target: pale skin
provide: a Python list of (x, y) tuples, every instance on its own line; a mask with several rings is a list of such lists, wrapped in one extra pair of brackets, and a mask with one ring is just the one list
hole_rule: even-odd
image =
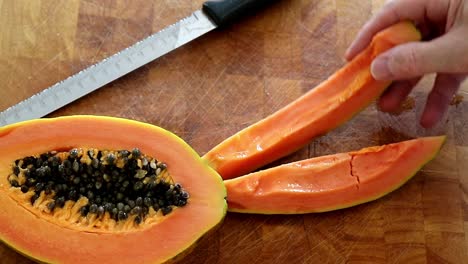
[(393, 84), (384, 92), (379, 101), (379, 108), (383, 111), (391, 111), (397, 109), (421, 78), (428, 74), (436, 74), (432, 89), (428, 96), (424, 110), (419, 123), (424, 127), (429, 128), (437, 124), (443, 117), (453, 97), (459, 89), (460, 85), (468, 75), (468, 0), (390, 0), (362, 28), (346, 52), (346, 59), (350, 60), (358, 53), (365, 48), (375, 34), (381, 30), (402, 20), (412, 20), (421, 32), (423, 37), (423, 41), (403, 44), (395, 47), (380, 55), (372, 62), (371, 73), (377, 80), (393, 80)]

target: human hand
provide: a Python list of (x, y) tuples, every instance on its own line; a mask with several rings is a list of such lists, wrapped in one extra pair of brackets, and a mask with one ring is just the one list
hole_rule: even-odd
[(391, 111), (397, 109), (413, 88), (425, 74), (437, 73), (433, 87), (428, 96), (424, 111), (421, 118), (420, 123), (424, 128), (432, 127), (442, 118), (459, 87), (468, 74), (468, 1), (460, 0), (392, 0), (387, 2), (379, 12), (365, 24), (346, 52), (346, 59), (350, 60), (366, 47), (377, 32), (401, 20), (412, 20), (421, 32), (423, 37), (423, 41), (403, 44), (395, 47), (378, 56), (371, 65), (371, 72), (374, 78), (380, 80), (391, 80), (396, 81), (384, 92), (379, 101), (379, 108), (384, 111)]

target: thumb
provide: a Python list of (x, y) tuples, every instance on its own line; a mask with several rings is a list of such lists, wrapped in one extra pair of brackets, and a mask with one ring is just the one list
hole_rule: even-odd
[(374, 78), (380, 80), (400, 80), (418, 77), (426, 74), (438, 72), (451, 73), (460, 73), (468, 71), (468, 61), (465, 54), (468, 50), (468, 45), (455, 34), (448, 34), (428, 42), (413, 42), (400, 45), (393, 48), (378, 56), (372, 63), (371, 68), (371, 72)]

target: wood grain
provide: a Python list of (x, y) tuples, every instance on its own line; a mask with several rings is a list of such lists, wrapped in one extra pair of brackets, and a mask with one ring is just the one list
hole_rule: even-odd
[[(250, 18), (200, 38), (50, 115), (90, 114), (119, 116), (144, 121), (164, 127), (176, 133), (193, 146), (201, 155), (228, 136), (275, 111), (314, 87), (344, 64), (343, 53), (361, 27), (384, 4), (383, 0), (290, 0), (280, 2)], [(420, 136), (446, 133), (448, 139), (439, 156), (400, 189), (376, 201), (351, 208), (328, 213), (286, 216), (248, 215), (229, 213), (221, 227), (214, 233), (202, 239), (194, 251), (184, 259), (186, 263), (468, 263), (468, 83), (464, 83), (459, 93), (458, 103), (451, 106), (443, 122), (433, 129), (426, 130), (417, 125), (428, 93), (432, 86), (433, 76), (427, 76), (410, 95), (413, 101), (409, 108), (397, 114), (381, 113), (374, 103), (348, 123), (309, 144), (296, 153), (273, 164), (344, 151)], [(138, 1), (122, 0), (0, 0), (0, 78), (1, 82), (0, 111), (159, 30), (198, 9), (203, 1), (177, 0)], [(2, 244), (0, 248), (0, 263), (31, 263), (29, 260)]]

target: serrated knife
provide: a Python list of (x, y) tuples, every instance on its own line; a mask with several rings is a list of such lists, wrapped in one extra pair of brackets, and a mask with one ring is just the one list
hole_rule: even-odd
[(245, 15), (261, 8), (276, 0), (211, 0), (203, 3), (202, 8), (196, 11), (189, 16), (144, 39), (125, 49), (53, 85), (39, 93), (11, 107), (0, 113), (0, 127), (22, 121), (43, 117), (52, 112), (84, 96), (117, 79), (201, 36), (217, 28), (224, 26)]

